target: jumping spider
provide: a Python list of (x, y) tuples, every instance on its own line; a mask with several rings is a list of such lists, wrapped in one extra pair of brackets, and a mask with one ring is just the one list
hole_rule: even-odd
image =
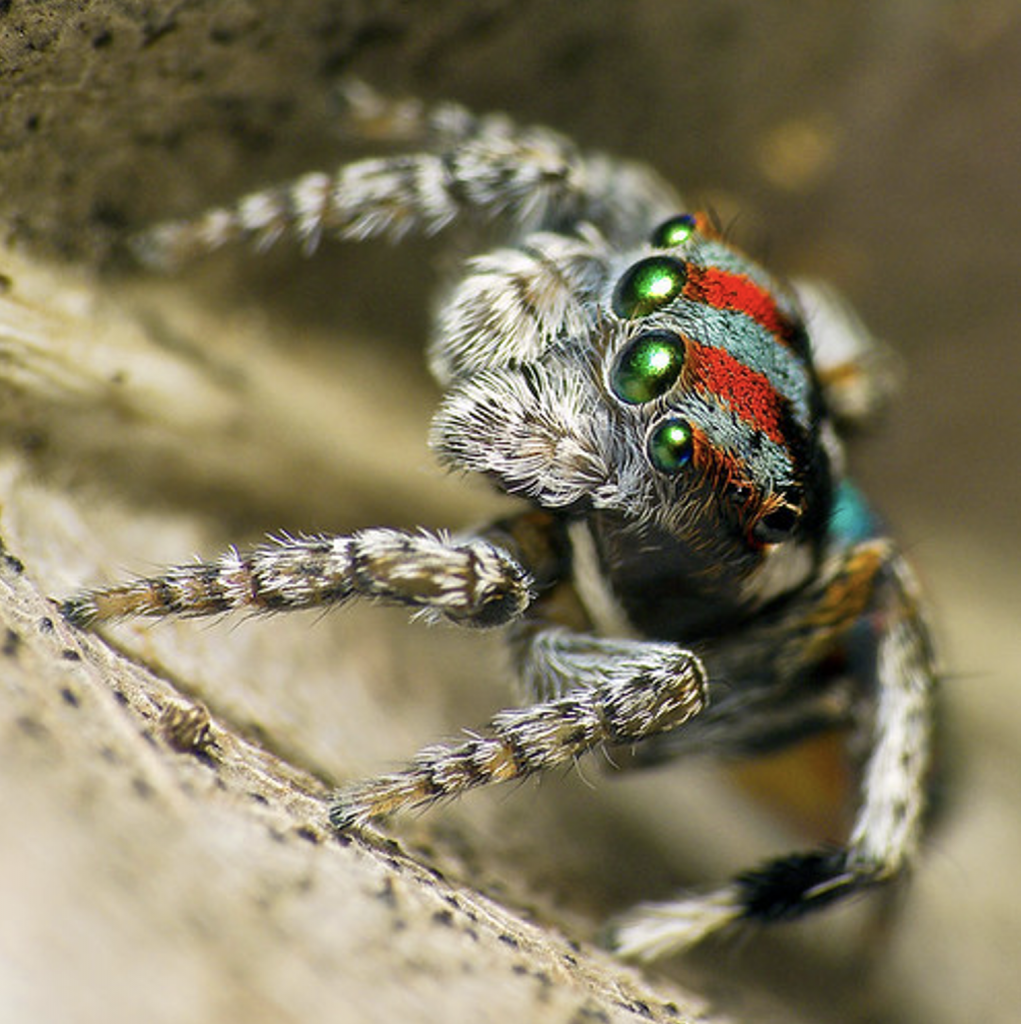
[(924, 816), (936, 669), (912, 574), (845, 473), (839, 430), (868, 418), (887, 385), (875, 341), (821, 288), (779, 282), (723, 237), (709, 216), (687, 212), (670, 188), (644, 166), (580, 150), (545, 128), (520, 128), (501, 116), (476, 117), (458, 106), (389, 101), (354, 85), (346, 93), (351, 131), (419, 146), (409, 154), (350, 163), (332, 174), (314, 173), (187, 222), (165, 225), (145, 235), (138, 250), (152, 265), (172, 266), (241, 237), (261, 247), (289, 234), (312, 250), (323, 234), (347, 241), (437, 233), (452, 225), (505, 228), (507, 245), (471, 259), (440, 310), (428, 359), (445, 393), (432, 425), (431, 445), (445, 466), (483, 474), (529, 507), (472, 535), (448, 537), (376, 527), (348, 536), (279, 537), (253, 549), (72, 597), (63, 605), (67, 619), (84, 628), (124, 616), (216, 615), (235, 609), (278, 611), (371, 598), (472, 627), (506, 626), (527, 704), (500, 712), (479, 734), (422, 750), (405, 769), (342, 789), (330, 817), (338, 830), (359, 829), (375, 818), (494, 782), (545, 771), (601, 746), (633, 746), (639, 764), (700, 752), (745, 755), (771, 751), (825, 730), (852, 727), (862, 749), (859, 809), (845, 845), (781, 857), (709, 892), (640, 907), (616, 924), (612, 941), (625, 954), (652, 957), (685, 947), (734, 922), (791, 919), (898, 876), (915, 855)]

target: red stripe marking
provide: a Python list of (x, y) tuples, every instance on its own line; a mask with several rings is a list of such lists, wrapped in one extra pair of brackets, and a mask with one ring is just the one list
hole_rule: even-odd
[(787, 445), (781, 427), (782, 398), (764, 375), (744, 365), (725, 350), (699, 344), (689, 339), (687, 371), (691, 373), (694, 386), (718, 398), (750, 425), (780, 445)]
[(748, 316), (764, 327), (779, 340), (786, 344), (790, 339), (792, 326), (777, 306), (770, 292), (756, 284), (748, 276), (732, 273), (715, 267), (687, 264), (688, 275), (683, 294), (687, 299), (704, 303), (713, 307), (740, 312)]

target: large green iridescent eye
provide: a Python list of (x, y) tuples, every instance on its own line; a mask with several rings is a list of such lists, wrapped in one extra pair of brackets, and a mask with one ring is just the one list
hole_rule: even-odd
[(629, 404), (639, 404), (649, 402), (668, 391), (675, 383), (683, 367), (685, 352), (683, 342), (677, 335), (664, 331), (649, 331), (634, 338), (620, 353), (610, 375), (610, 384), (614, 393), (620, 400)]
[(691, 428), (687, 421), (677, 418), (670, 418), (661, 422), (651, 433), (648, 440), (648, 451), (653, 466), (659, 471), (669, 475), (677, 473), (691, 460), (693, 452), (693, 437)]
[(667, 304), (677, 296), (685, 285), (687, 274), (684, 263), (672, 257), (656, 255), (640, 260), (627, 269), (620, 279), (613, 294), (612, 305), (613, 311), (622, 318), (631, 319), (646, 315)]
[(659, 248), (670, 248), (679, 246), (687, 242), (696, 229), (696, 220), (693, 214), (680, 214), (669, 219), (660, 224), (653, 232), (651, 240), (652, 245)]

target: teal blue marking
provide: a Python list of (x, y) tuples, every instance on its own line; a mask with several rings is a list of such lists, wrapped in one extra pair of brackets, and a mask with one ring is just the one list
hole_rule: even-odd
[(697, 425), (713, 448), (722, 451), (738, 460), (760, 490), (764, 493), (793, 481), (794, 468), (788, 449), (763, 435), (759, 436), (758, 447), (749, 458), (750, 429), (738, 414), (717, 403), (714, 397), (697, 392), (681, 396), (670, 403), (671, 410)]
[(877, 536), (880, 532), (880, 522), (859, 489), (848, 480), (843, 480), (837, 488), (830, 521), (830, 534), (847, 543), (857, 543)]
[(700, 241), (693, 251), (685, 254), (685, 258), (695, 264), (705, 267), (714, 267), (726, 272), (746, 276), (757, 285), (775, 297), (781, 297), (782, 293), (777, 279), (760, 264), (721, 240), (708, 239)]
[(806, 430), (810, 424), (810, 399), (813, 383), (806, 364), (796, 353), (780, 343), (770, 331), (742, 311), (721, 309), (688, 299), (675, 299), (667, 311), (654, 313), (649, 318), (648, 327), (678, 331), (701, 344), (725, 350), (739, 362), (766, 377), (772, 387), (789, 402), (794, 416)]

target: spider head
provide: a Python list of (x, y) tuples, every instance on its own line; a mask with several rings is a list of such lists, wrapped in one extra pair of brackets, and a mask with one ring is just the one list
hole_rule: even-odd
[(831, 488), (821, 401), (806, 335), (794, 300), (758, 266), (718, 236), (705, 217), (683, 215), (657, 228), (648, 247), (622, 256), (592, 296), (588, 331), (557, 335), (534, 357), (520, 363), (484, 366), (453, 383), (434, 422), (433, 443), (445, 463), (491, 476), (504, 490), (529, 497), (540, 505), (598, 517), (610, 531), (641, 533), (643, 544), (693, 553), (684, 564), (734, 577), (753, 572), (779, 544), (819, 542), (828, 519)]
[(645, 485), (631, 515), (671, 535), (718, 564), (754, 568), (774, 546), (790, 541), (818, 541), (826, 527), (831, 489), (828, 459), (822, 441), (822, 404), (804, 328), (793, 299), (757, 265), (721, 239), (704, 217), (683, 215), (664, 223), (653, 233), (651, 250), (631, 257), (609, 285), (600, 385), (618, 432), (643, 459)]

